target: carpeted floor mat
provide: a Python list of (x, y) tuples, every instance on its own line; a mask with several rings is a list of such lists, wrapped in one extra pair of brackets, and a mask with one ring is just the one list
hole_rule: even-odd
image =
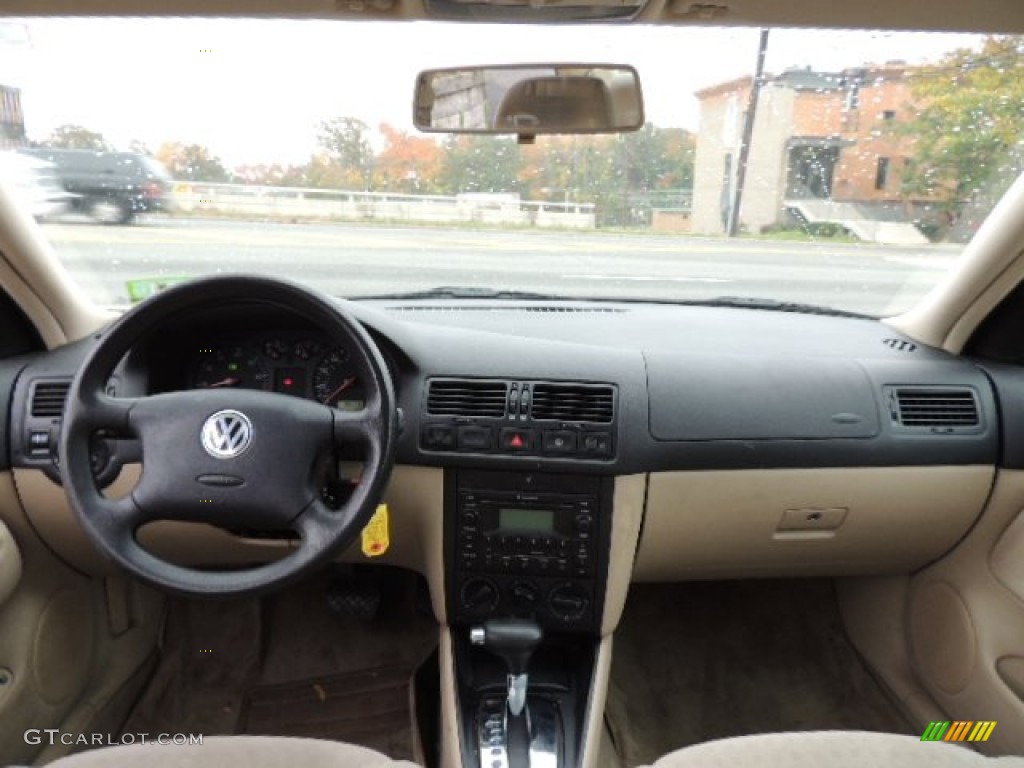
[(707, 740), (753, 733), (790, 730), (851, 729), (912, 733), (909, 725), (867, 670), (844, 634), (831, 582), (815, 580), (765, 581), (632, 585), (621, 624), (615, 636), (610, 689), (606, 715), (616, 747), (627, 767), (644, 765), (673, 750)]
[(409, 713), (409, 670), (406, 665), (316, 678), (304, 681), (258, 686), (247, 698), (244, 717), (244, 731), (251, 734), (325, 738), (364, 745), (378, 750), (395, 758), (412, 759), (414, 755)]
[(372, 621), (339, 614), (328, 607), (329, 581), (323, 578), (304, 583), (267, 598), (224, 601), (171, 600), (160, 662), (150, 683), (123, 727), (123, 733), (152, 732), (218, 734), (246, 733), (330, 738), (375, 748), (395, 758), (411, 759), (417, 754), (409, 690), (416, 667), (437, 647), (437, 623), (417, 605), (415, 575), (395, 569), (380, 580), (382, 608)]

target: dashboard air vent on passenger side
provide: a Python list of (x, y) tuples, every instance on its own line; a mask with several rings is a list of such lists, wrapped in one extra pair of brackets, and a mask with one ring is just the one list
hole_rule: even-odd
[(50, 418), (62, 416), (66, 398), (70, 387), (70, 381), (39, 381), (34, 386), (31, 401), (31, 416), (38, 418)]
[(427, 403), (427, 410), (430, 415), (501, 418), (505, 416), (508, 388), (507, 381), (465, 380), (432, 380), (429, 385)]
[(537, 383), (533, 388), (531, 417), (535, 420), (552, 420), (601, 424), (611, 423), (613, 419), (615, 394), (611, 386), (599, 385), (548, 383)]
[(980, 423), (979, 407), (975, 392), (968, 388), (943, 388), (893, 387), (890, 393), (890, 403), (895, 421), (904, 427), (935, 428), (952, 428), (975, 427)]

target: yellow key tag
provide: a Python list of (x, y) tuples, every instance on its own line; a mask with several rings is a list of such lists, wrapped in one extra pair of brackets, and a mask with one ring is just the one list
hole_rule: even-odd
[(361, 542), (362, 551), (365, 556), (370, 558), (382, 555), (389, 549), (389, 510), (387, 504), (380, 504), (372, 517), (362, 531)]

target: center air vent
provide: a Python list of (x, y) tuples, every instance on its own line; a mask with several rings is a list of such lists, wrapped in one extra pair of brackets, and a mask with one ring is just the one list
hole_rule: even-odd
[(466, 380), (432, 380), (429, 385), (427, 407), (428, 414), (436, 416), (452, 416), (501, 418), (505, 416), (508, 387), (507, 382), (501, 381)]
[(980, 424), (979, 408), (976, 396), (973, 390), (966, 388), (923, 388), (900, 387), (891, 389), (889, 394), (891, 411), (895, 420), (904, 427), (928, 428), (954, 428), (975, 427)]
[(606, 385), (539, 383), (534, 386), (531, 415), (534, 420), (552, 420), (601, 424), (612, 423), (614, 412), (614, 389)]
[(34, 387), (31, 402), (31, 416), (38, 418), (50, 418), (62, 416), (65, 402), (70, 385), (70, 381), (49, 381), (47, 382), (37, 382)]

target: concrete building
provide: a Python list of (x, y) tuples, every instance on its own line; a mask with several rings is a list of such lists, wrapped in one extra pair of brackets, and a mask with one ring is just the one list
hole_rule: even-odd
[[(907, 200), (901, 193), (901, 179), (908, 162), (909, 140), (891, 129), (912, 116), (912, 97), (907, 66), (888, 65), (828, 73), (802, 69), (767, 78), (761, 91), (754, 125), (739, 220), (741, 229), (754, 234), (779, 225), (831, 221), (842, 225), (864, 240), (907, 243), (926, 241), (911, 221), (923, 216), (928, 206), (927, 200)], [(740, 142), (753, 79), (746, 77), (698, 91), (701, 110), (695, 167), (693, 231), (710, 234), (724, 232), (735, 185)]]
[(25, 129), (24, 118), (21, 105), (21, 97), (20, 90), (16, 88), (0, 85), (0, 148), (24, 145), (25, 137)]

